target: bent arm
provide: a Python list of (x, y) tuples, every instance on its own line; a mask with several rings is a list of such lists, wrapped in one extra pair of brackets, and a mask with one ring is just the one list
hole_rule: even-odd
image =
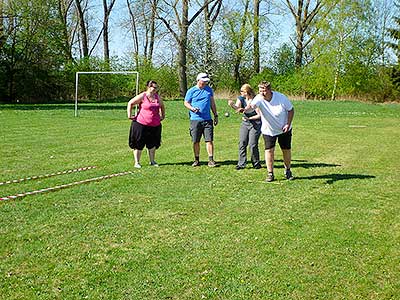
[(282, 128), (283, 130), (283, 132), (288, 132), (291, 126), (292, 121), (294, 116), (294, 108), (293, 108), (289, 111), (288, 112), (288, 117), (286, 125)]
[(160, 116), (161, 120), (164, 120), (165, 118), (165, 106), (163, 101), (160, 97), (159, 99), (160, 107)]
[(144, 93), (141, 93), (130, 100), (127, 105), (127, 115), (129, 119), (132, 119), (132, 108), (136, 105), (138, 105), (142, 103)]
[(190, 102), (189, 103), (186, 99), (184, 102), (184, 106), (189, 110), (196, 113), (197, 112), (199, 111), (199, 108), (193, 107)]

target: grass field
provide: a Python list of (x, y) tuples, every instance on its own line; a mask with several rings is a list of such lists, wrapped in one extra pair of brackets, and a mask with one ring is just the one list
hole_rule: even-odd
[[(0, 197), (125, 171), (133, 171), (128, 175), (79, 185), (55, 191), (0, 202), (0, 299), (376, 299), (400, 299), (400, 208), (399, 193), (400, 105), (345, 102), (294, 101), (295, 110), (293, 146), (293, 170), (296, 181), (283, 181), (282, 155), (277, 150), (276, 183), (264, 183), (266, 169), (235, 171), (240, 116), (222, 117), (228, 107), (224, 101), (217, 101), (221, 121), (215, 132), (216, 161), (221, 165), (217, 168), (191, 168), (193, 157), (188, 130), (187, 112), (180, 101), (166, 102), (167, 118), (163, 125), (163, 144), (156, 154), (160, 168), (149, 167), (147, 155), (142, 158), (143, 169), (133, 170), (132, 154), (127, 145), (129, 122), (126, 118), (125, 104), (81, 106), (80, 117), (74, 119), (72, 105), (1, 106), (0, 182), (87, 166), (97, 166), (91, 170), (0, 186)], [(201, 157), (206, 162), (206, 152), (202, 142)]]

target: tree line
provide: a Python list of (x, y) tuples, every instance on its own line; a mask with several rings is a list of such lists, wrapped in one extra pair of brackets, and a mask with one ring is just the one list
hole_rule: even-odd
[[(394, 0), (251, 0), (101, 0), (0, 0), (0, 101), (7, 103), (65, 101), (72, 99), (74, 94), (74, 74), (78, 71), (109, 71), (136, 70), (140, 72), (141, 84), (150, 78), (158, 81), (164, 95), (168, 97), (182, 97), (193, 82), (196, 72), (207, 72), (211, 75), (213, 87), (218, 91), (235, 92), (245, 82), (255, 85), (262, 80), (272, 81), (274, 88), (293, 96), (322, 99), (357, 98), (379, 101), (398, 100), (400, 91), (400, 0)], [(100, 84), (88, 83), (82, 97), (95, 98), (101, 87), (103, 98), (115, 98), (122, 85), (127, 85), (126, 79), (102, 78)], [(284, 31), (290, 32), (285, 37)]]

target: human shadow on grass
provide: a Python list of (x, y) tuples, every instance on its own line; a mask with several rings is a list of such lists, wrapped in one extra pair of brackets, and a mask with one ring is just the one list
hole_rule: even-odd
[[(303, 168), (308, 169), (313, 168), (332, 167), (339, 167), (342, 165), (336, 164), (321, 163), (313, 162), (308, 162), (305, 160), (292, 160), (291, 167), (292, 168)], [(284, 168), (283, 161), (284, 160), (275, 160), (275, 162), (281, 162), (282, 164), (281, 166), (280, 164), (273, 166), (276, 168)]]
[[(292, 168), (304, 168), (309, 169), (307, 168), (327, 167), (336, 167), (341, 166), (336, 164), (316, 163), (309, 163), (308, 164), (306, 160), (292, 160)], [(226, 160), (220, 161), (216, 160), (218, 166), (230, 166), (228, 165), (236, 166), (238, 162), (237, 160)], [(190, 166), (194, 162), (192, 161), (185, 161), (187, 162), (167, 163), (159, 163), (159, 165), (175, 165)], [(274, 168), (284, 168), (284, 166), (279, 164), (274, 166), (276, 167)], [(202, 161), (201, 160), (201, 165), (207, 165), (207, 161), (206, 160)], [(251, 167), (251, 161), (250, 163), (249, 161), (247, 165)], [(261, 168), (265, 168), (265, 164), (263, 163)], [(276, 160), (276, 162), (284, 162), (281, 160)]]
[[(189, 166), (191, 167), (193, 163), (193, 161), (187, 161), (183, 162), (173, 162), (159, 163), (158, 161), (158, 165), (163, 166)], [(200, 160), (200, 167), (205, 166), (207, 167), (208, 161), (206, 160)], [(219, 167), (223, 164), (221, 162), (217, 161), (216, 162), (217, 165), (214, 167)]]
[(327, 179), (325, 183), (328, 184), (332, 184), (337, 181), (343, 180), (360, 179), (372, 179), (377, 177), (371, 175), (353, 174), (339, 174), (335, 173), (333, 174), (318, 175), (299, 177), (295, 177), (295, 180), (312, 180), (323, 179)]

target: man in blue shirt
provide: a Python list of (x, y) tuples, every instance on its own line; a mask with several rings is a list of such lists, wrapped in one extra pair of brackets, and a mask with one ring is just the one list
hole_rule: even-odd
[[(190, 133), (192, 140), (195, 159), (192, 166), (196, 167), (200, 165), (199, 155), (200, 157), (200, 144), (201, 136), (204, 136), (205, 143), (209, 158), (208, 166), (213, 167), (217, 166), (214, 160), (213, 129), (218, 123), (218, 116), (215, 102), (212, 88), (208, 86), (210, 79), (207, 73), (199, 73), (197, 77), (197, 84), (188, 90), (185, 97), (184, 104), (187, 109), (189, 109), (190, 123)], [(214, 116), (214, 122), (211, 117), (210, 110), (211, 110)]]

